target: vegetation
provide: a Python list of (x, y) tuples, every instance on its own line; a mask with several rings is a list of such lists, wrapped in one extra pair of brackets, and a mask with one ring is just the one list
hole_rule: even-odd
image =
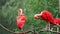
[[(17, 28), (17, 26), (16, 26), (16, 18), (17, 18), (18, 14), (17, 10), (20, 8), (22, 8), (23, 9), (23, 12), (27, 18), (27, 20), (25, 26), (24, 26), (24, 31), (26, 31), (26, 30), (31, 30), (34, 29), (38, 31), (42, 29), (46, 26), (47, 23), (45, 23), (46, 22), (40, 19), (39, 20), (34, 19), (33, 15), (34, 16), (34, 14), (36, 14), (36, 13), (40, 13), (42, 10), (49, 10), (53, 15), (55, 17), (59, 10), (59, 3), (58, 3), (58, 0), (0, 0), (0, 23), (9, 29), (11, 29), (12, 31), (18, 32), (18, 31), (21, 31)], [(7, 31), (0, 27), (0, 34), (12, 34), (6, 31)], [(46, 34), (46, 33), (42, 33), (42, 34)], [(57, 16), (60, 17), (60, 16)], [(59, 15), (59, 14), (58, 14)]]

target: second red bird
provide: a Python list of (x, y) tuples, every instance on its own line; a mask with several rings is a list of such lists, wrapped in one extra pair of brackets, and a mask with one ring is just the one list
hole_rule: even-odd
[(22, 9), (19, 9), (18, 12), (19, 14), (17, 18), (17, 26), (19, 29), (23, 28), (26, 21), (26, 16), (24, 16), (23, 12), (22, 14)]

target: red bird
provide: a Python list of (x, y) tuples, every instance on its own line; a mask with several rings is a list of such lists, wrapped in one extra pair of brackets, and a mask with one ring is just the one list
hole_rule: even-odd
[(45, 10), (44, 10), (39, 14), (35, 14), (34, 18), (37, 18), (35, 19), (40, 18), (41, 18), (41, 19), (46, 21), (47, 22), (52, 23), (50, 24), (54, 24), (54, 19), (52, 15), (49, 11)]
[(18, 12), (19, 14), (17, 18), (17, 26), (20, 30), (21, 29), (23, 28), (26, 21), (26, 17), (23, 15), (22, 10), (23, 9), (19, 9)]
[[(57, 28), (57, 32), (59, 30), (58, 27), (60, 27), (60, 18), (53, 18), (52, 14), (48, 11), (47, 10), (43, 10), (40, 14), (35, 14), (34, 17), (35, 18), (37, 19), (40, 18), (43, 20), (44, 20), (49, 23), (47, 24), (45, 30), (46, 30), (48, 26), (50, 31), (50, 24), (58, 26)], [(51, 30), (52, 30), (52, 29), (51, 28)]]

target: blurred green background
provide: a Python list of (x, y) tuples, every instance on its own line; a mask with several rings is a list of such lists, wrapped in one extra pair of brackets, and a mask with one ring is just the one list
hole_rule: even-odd
[[(23, 10), (24, 15), (27, 17), (27, 20), (24, 27), (24, 31), (35, 29), (37, 31), (41, 30), (42, 29), (46, 26), (47, 23), (44, 21), (40, 19), (36, 19), (38, 20), (34, 19), (34, 17), (33, 16), (38, 13), (39, 13), (43, 10), (49, 10), (53, 15), (55, 17), (59, 10), (59, 4), (58, 0), (0, 0), (0, 23), (9, 29), (13, 30), (12, 31), (18, 32), (21, 31), (17, 28), (16, 23), (16, 19), (18, 15), (17, 9), (18, 10), (20, 8), (24, 9)], [(8, 32), (7, 31), (0, 27), (0, 34), (13, 34)], [(39, 34), (47, 34), (49, 32), (44, 33), (42, 32)], [(59, 16), (57, 17), (60, 17), (60, 15), (58, 13)], [(29, 34), (31, 34), (30, 32)], [(54, 34), (53, 32), (52, 34)]]

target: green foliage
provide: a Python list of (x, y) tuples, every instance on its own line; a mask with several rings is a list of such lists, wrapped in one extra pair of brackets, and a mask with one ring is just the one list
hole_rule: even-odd
[[(56, 16), (56, 12), (58, 12), (58, 6), (59, 8), (58, 4), (58, 0), (8, 0), (10, 1), (5, 0), (8, 1), (4, 4), (6, 5), (3, 5), (0, 12), (0, 17), (1, 15), (0, 20), (1, 25), (2, 24), (9, 29), (10, 29), (17, 32), (17, 31), (21, 31), (17, 28), (16, 23), (16, 19), (18, 15), (17, 10), (20, 8), (24, 9), (23, 10), (24, 15), (28, 18), (27, 19), (26, 23), (24, 27), (24, 31), (32, 29), (36, 29), (38, 31), (44, 28), (46, 24), (45, 21), (39, 19), (39, 20), (34, 19), (34, 17), (33, 17), (36, 13), (40, 13), (41, 11), (46, 9), (47, 10), (48, 10), (52, 13), (54, 17)], [(1, 27), (0, 32), (0, 34), (12, 34), (10, 33), (9, 33), (3, 29)], [(45, 34), (44, 32), (43, 34)], [(41, 27), (42, 27), (42, 28), (41, 29)]]

